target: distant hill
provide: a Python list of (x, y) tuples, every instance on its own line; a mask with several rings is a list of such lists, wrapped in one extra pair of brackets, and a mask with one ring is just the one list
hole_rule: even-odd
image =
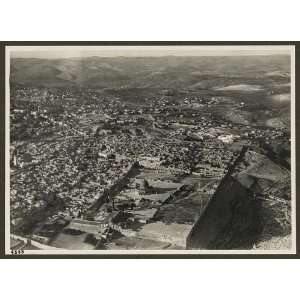
[(136, 88), (188, 88), (192, 89), (213, 88), (222, 89), (222, 86), (245, 84), (271, 85), (275, 82), (285, 84), (289, 82), (289, 57), (285, 56), (219, 57), (185, 57), (168, 56), (164, 57), (96, 57), (61, 59), (12, 58), (11, 63), (11, 70), (10, 79), (12, 84), (47, 87), (66, 87), (77, 86), (101, 89), (106, 88), (112, 89), (121, 87)]
[[(231, 121), (231, 122), (245, 125), (255, 123), (260, 126), (266, 126), (278, 128), (284, 126), (289, 128), (290, 118), (289, 104), (290, 100), (290, 56), (282, 55), (278, 56), (265, 56), (187, 57), (166, 56), (160, 57), (90, 57), (63, 59), (12, 58), (11, 65), (10, 84), (15, 85), (29, 87), (62, 88), (91, 88), (107, 95), (119, 97), (122, 101), (143, 105), (146, 98), (160, 95), (167, 95), (170, 101), (179, 103), (185, 96), (187, 92), (193, 95), (202, 96), (225, 96), (228, 101), (228, 105), (221, 105), (212, 109), (212, 113)], [(233, 103), (246, 103), (245, 110), (233, 110)]]

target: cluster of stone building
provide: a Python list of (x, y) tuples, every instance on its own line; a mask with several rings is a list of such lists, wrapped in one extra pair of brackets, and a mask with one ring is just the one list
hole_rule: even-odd
[[(266, 140), (284, 136), (281, 130), (246, 127), (241, 134), (236, 134), (241, 130), (240, 125), (214, 120), (209, 113), (203, 114), (199, 111), (186, 109), (184, 105), (193, 108), (200, 105), (211, 106), (218, 104), (222, 99), (217, 98), (185, 97), (182, 106), (168, 100), (167, 96), (158, 96), (147, 99), (147, 106), (136, 106), (121, 101), (118, 97), (101, 95), (91, 90), (56, 89), (56, 90), (29, 88), (14, 89), (11, 110), (11, 147), (10, 152), (11, 176), (10, 189), (11, 207), (11, 223), (17, 228), (27, 214), (33, 209), (45, 209), (50, 196), (54, 195), (64, 203), (64, 207), (48, 218), (48, 222), (63, 219), (67, 220), (91, 218), (102, 224), (115, 224), (127, 233), (130, 226), (135, 227), (145, 223), (154, 218), (159, 206), (167, 200), (177, 188), (167, 188), (163, 191), (147, 182), (132, 178), (121, 187), (116, 196), (111, 196), (109, 191), (124, 178), (133, 164), (138, 163), (139, 167), (154, 170), (158, 173), (168, 171), (180, 178), (190, 175), (194, 175), (200, 178), (222, 178), (237, 154), (228, 147), (234, 142), (255, 140), (260, 137), (267, 137)], [(90, 210), (95, 203), (99, 203), (102, 209)], [(164, 182), (170, 187), (174, 182)]]

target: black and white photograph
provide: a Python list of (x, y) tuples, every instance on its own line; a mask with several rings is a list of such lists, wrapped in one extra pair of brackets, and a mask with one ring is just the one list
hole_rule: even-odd
[(287, 45), (102, 45), (87, 46), (6, 46), (6, 170), (5, 248), (6, 254), (171, 254), (296, 254), (295, 137), (295, 47)]

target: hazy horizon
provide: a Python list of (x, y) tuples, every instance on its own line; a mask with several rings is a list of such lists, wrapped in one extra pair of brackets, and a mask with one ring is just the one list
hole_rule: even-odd
[(153, 57), (176, 56), (229, 56), (260, 56), (283, 55), (290, 55), (292, 47), (287, 46), (24, 46), (12, 46), (8, 48), (11, 58), (29, 58), (52, 59), (95, 57)]

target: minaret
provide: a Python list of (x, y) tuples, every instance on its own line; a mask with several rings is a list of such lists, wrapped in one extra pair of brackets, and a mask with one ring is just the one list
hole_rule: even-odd
[(13, 166), (16, 167), (18, 166), (17, 151), (18, 150), (14, 150), (12, 155), (13, 157)]

